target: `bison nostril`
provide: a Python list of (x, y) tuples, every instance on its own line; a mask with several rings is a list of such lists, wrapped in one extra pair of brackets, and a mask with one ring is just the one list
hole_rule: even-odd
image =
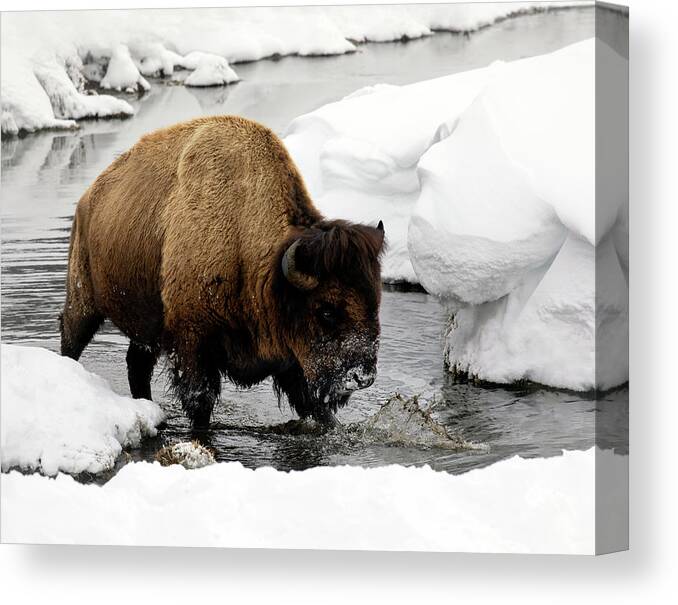
[(359, 373), (354, 373), (352, 377), (360, 389), (366, 388), (372, 385), (375, 379), (374, 373), (367, 374)]

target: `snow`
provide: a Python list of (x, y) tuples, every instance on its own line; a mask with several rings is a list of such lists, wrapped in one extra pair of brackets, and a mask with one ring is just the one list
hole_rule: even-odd
[[(8, 13), (2, 19), (2, 54), (1, 77), (2, 133), (9, 134), (46, 128), (73, 128), (74, 121), (86, 117), (105, 117), (132, 113), (131, 107), (123, 101), (104, 95), (92, 99), (74, 93), (63, 78), (67, 76), (75, 83), (78, 93), (83, 93), (80, 84), (89, 81), (109, 90), (133, 92), (148, 90), (147, 77), (172, 76), (177, 68), (195, 69), (184, 81), (188, 86), (208, 86), (230, 84), (238, 78), (230, 63), (296, 54), (304, 56), (342, 54), (358, 50), (355, 43), (371, 41), (381, 42), (432, 35), (434, 30), (472, 31), (510, 15), (526, 11), (568, 6), (589, 6), (591, 2), (535, 3), (399, 6), (379, 7), (367, 6), (240, 8), (185, 10), (139, 10)], [(61, 83), (52, 90), (46, 90), (36, 78), (36, 60), (49, 66), (52, 81)], [(195, 52), (203, 53), (204, 62), (188, 68), (185, 59)]]
[(54, 475), (61, 471), (75, 474), (83, 472), (96, 473), (111, 469), (125, 446), (137, 447), (143, 437), (156, 435), (156, 427), (163, 419), (163, 412), (156, 404), (145, 400), (135, 400), (115, 394), (105, 380), (85, 370), (79, 363), (42, 348), (3, 344), (1, 348), (2, 364), (0, 448), (2, 469), (18, 468)]
[[(447, 303), (452, 318), (446, 344), (446, 358), (453, 371), (486, 381), (505, 383), (524, 379), (571, 390), (608, 389), (628, 379), (628, 195), (622, 178), (603, 203), (596, 205), (595, 170), (594, 40), (587, 40), (553, 53), (404, 86), (369, 87), (292, 121), (284, 141), (304, 175), (314, 200), (324, 214), (369, 223), (384, 220), (388, 245), (381, 272), (386, 281), (417, 282)], [(597, 49), (611, 69), (621, 72), (626, 61), (601, 42)], [(611, 354), (596, 356), (596, 337), (599, 348)]]
[[(592, 554), (595, 550), (595, 462), (605, 462), (606, 468), (625, 476), (628, 457), (593, 449), (586, 451), (565, 451), (562, 456), (544, 459), (511, 458), (482, 469), (455, 476), (430, 469), (396, 466), (366, 469), (358, 467), (319, 467), (301, 472), (280, 472), (271, 468), (247, 469), (237, 462), (215, 464), (192, 471), (177, 465), (163, 467), (156, 463), (130, 463), (105, 485), (81, 484), (65, 474), (54, 478), (16, 473), (2, 474), (2, 542), (278, 548), (404, 550)], [(624, 485), (615, 486), (622, 498)]]

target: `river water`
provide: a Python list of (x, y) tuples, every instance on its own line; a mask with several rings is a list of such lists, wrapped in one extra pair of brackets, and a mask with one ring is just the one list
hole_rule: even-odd
[[(256, 119), (282, 135), (287, 124), (295, 117), (348, 94), (358, 88), (379, 82), (403, 84), (484, 66), (497, 59), (510, 60), (549, 52), (593, 35), (593, 9), (578, 9), (513, 18), (468, 36), (445, 33), (406, 43), (366, 44), (356, 54), (318, 58), (292, 57), (235, 65), (243, 81), (233, 86), (210, 89), (195, 89), (156, 80), (149, 94), (131, 101), (138, 112), (132, 119), (82, 122), (79, 131), (41, 133), (2, 141), (2, 341), (31, 344), (59, 350), (57, 316), (63, 303), (69, 231), (75, 204), (85, 189), (110, 162), (149, 130), (201, 115), (233, 113)], [(484, 450), (456, 452), (444, 449), (351, 441), (331, 436), (281, 434), (268, 428), (295, 418), (288, 409), (279, 409), (268, 381), (245, 392), (225, 384), (211, 430), (200, 438), (215, 450), (219, 461), (237, 460), (249, 467), (269, 465), (279, 469), (302, 469), (319, 465), (354, 464), (369, 466), (388, 464), (428, 464), (437, 469), (458, 473), (511, 456), (551, 456), (565, 449), (585, 449), (597, 442), (617, 445), (626, 442), (628, 390), (622, 389), (600, 398), (545, 389), (483, 388), (468, 384), (454, 384), (443, 366), (442, 346), (447, 315), (436, 299), (421, 292), (385, 291), (381, 309), (382, 337), (377, 380), (371, 388), (356, 394), (338, 416), (343, 423), (360, 422), (373, 415), (392, 394), (419, 395), (426, 406), (434, 401), (433, 417), (454, 433), (487, 446)], [(80, 359), (87, 368), (105, 377), (117, 392), (128, 395), (125, 361), (127, 340), (107, 323)], [(153, 395), (167, 413), (167, 421), (157, 437), (130, 453), (132, 459), (151, 459), (162, 445), (194, 437), (179, 407), (166, 396), (164, 376), (159, 365), (154, 376)]]

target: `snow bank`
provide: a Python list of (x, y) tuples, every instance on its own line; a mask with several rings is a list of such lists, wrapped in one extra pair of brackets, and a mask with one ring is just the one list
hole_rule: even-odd
[[(449, 6), (387, 6), (300, 7), (167, 10), (32, 12), (4, 14), (1, 26), (2, 52), (1, 79), (2, 133), (9, 134), (46, 128), (72, 128), (75, 120), (87, 117), (104, 117), (133, 113), (128, 103), (103, 95), (89, 99), (81, 94), (84, 81), (100, 84), (101, 88), (127, 92), (149, 89), (145, 77), (172, 76), (176, 68), (196, 70), (184, 80), (188, 86), (207, 86), (227, 84), (239, 79), (228, 63), (295, 54), (306, 56), (339, 54), (356, 51), (355, 42), (396, 40), (431, 35), (434, 29), (471, 31), (512, 14), (561, 6), (583, 6), (591, 2), (550, 3), (552, 2)], [(50, 91), (36, 77), (36, 62), (48, 64), (53, 78), (62, 82)], [(203, 53), (201, 64), (190, 68), (186, 60), (194, 52)], [(70, 78), (78, 90), (73, 91), (64, 78)]]
[(8, 59), (3, 45), (2, 68), (2, 97), (0, 102), (2, 114), (1, 128), (3, 134), (17, 134), (21, 131), (31, 132), (46, 128), (62, 129), (75, 127), (78, 119), (133, 115), (133, 110), (130, 104), (123, 100), (106, 95), (88, 95), (83, 93), (82, 82), (78, 78), (82, 64), (77, 55), (70, 55), (68, 59), (63, 59), (53, 54), (41, 53), (29, 60), (20, 57), (15, 60)]
[[(454, 371), (488, 381), (505, 383), (523, 379), (575, 390), (614, 387), (628, 378), (628, 246), (628, 193), (623, 186), (595, 212), (594, 40), (587, 40), (548, 55), (521, 60), (405, 86), (371, 87), (298, 118), (290, 125), (285, 142), (304, 175), (316, 203), (326, 215), (371, 223), (383, 218), (389, 247), (382, 263), (384, 280), (417, 282), (446, 301), (453, 316), (447, 341), (447, 360)], [(624, 69), (625, 60), (602, 43), (598, 47), (610, 69)], [(614, 354), (596, 357), (596, 337)]]
[[(611, 204), (596, 204), (595, 169), (594, 41), (590, 40), (549, 55), (517, 62), (500, 68), (459, 119), (454, 132), (425, 153), (418, 164), (421, 189), (409, 227), (408, 245), (415, 272), (427, 290), (448, 300), (456, 316), (447, 341), (447, 359), (454, 369), (489, 381), (504, 382), (523, 379), (579, 390), (610, 388), (628, 380), (628, 269), (619, 261), (625, 250), (616, 248), (613, 232), (626, 215), (628, 192), (621, 191)], [(596, 338), (612, 341), (604, 349), (610, 353), (596, 365)], [(621, 66), (625, 60), (600, 43), (597, 52), (610, 54), (609, 61)]]
[(69, 476), (60, 475), (55, 479), (14, 472), (2, 475), (2, 542), (105, 544), (271, 548), (421, 550), (535, 553), (593, 553), (595, 548), (595, 462), (604, 458), (607, 468), (625, 470), (629, 458), (593, 450), (564, 452), (562, 456), (545, 459), (512, 458), (482, 469), (455, 476), (425, 468), (394, 466), (366, 469), (358, 467), (320, 467), (300, 472), (280, 472), (270, 468), (250, 470), (237, 463), (220, 463), (189, 471), (178, 465), (166, 467), (147, 463), (128, 464), (104, 486), (79, 484)]
[(1, 117), (0, 125), (2, 133), (16, 135), (21, 130), (31, 132), (44, 128), (75, 128), (76, 124), (73, 120), (57, 118), (51, 104), (49, 96), (37, 78), (29, 61), (12, 61), (6, 60), (6, 53), (3, 49), (1, 71), (2, 80), (0, 85), (1, 93), (0, 105)]
[(0, 448), (2, 470), (18, 467), (25, 470), (35, 470), (52, 476), (60, 471), (76, 474), (82, 472), (97, 473), (112, 468), (123, 447), (138, 446), (143, 437), (156, 435), (156, 426), (163, 420), (163, 413), (156, 404), (145, 400), (135, 400), (115, 394), (105, 380), (85, 370), (79, 363), (44, 349), (3, 344), (1, 348), (2, 364)]

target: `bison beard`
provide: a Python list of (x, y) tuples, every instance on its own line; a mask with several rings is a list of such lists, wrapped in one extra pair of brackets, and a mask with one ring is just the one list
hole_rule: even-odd
[(98, 177), (78, 203), (71, 233), (65, 307), (61, 317), (61, 353), (77, 360), (106, 317), (131, 339), (126, 361), (132, 396), (150, 398), (153, 367), (161, 353), (167, 356), (171, 389), (196, 427), (206, 427), (219, 397), (222, 376), (245, 388), (271, 377), (279, 403), (284, 396), (298, 415), (328, 422), (354, 391), (374, 382), (379, 335), (380, 259), (384, 241), (383, 228), (324, 219), (313, 205), (299, 173), (280, 140), (267, 128), (243, 118), (225, 116), (196, 119), (145, 136)]

